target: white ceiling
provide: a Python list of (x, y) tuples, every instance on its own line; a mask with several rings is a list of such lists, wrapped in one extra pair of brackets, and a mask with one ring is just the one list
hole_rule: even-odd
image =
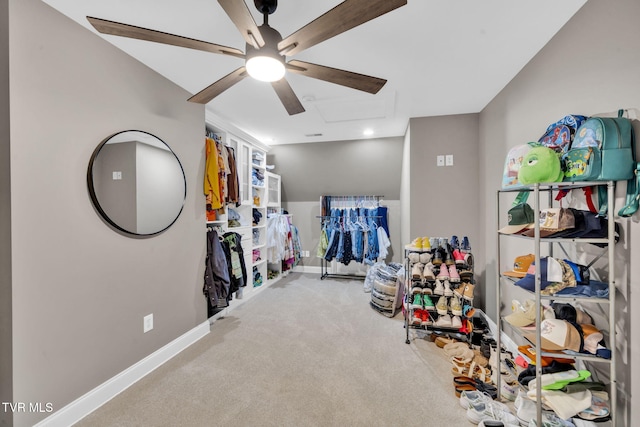
[[(375, 95), (290, 73), (286, 77), (307, 111), (294, 116), (288, 115), (270, 85), (247, 78), (229, 89), (205, 106), (209, 112), (268, 145), (293, 143), (361, 139), (366, 128), (374, 130), (373, 137), (401, 136), (405, 133), (409, 118), (479, 112), (553, 36), (587, 0), (409, 0), (407, 5), (310, 48), (292, 58), (387, 79), (387, 84)], [(246, 50), (244, 40), (216, 0), (42, 0), (96, 34), (85, 16), (93, 16)], [(99, 35), (191, 93), (196, 93), (243, 64), (242, 59), (189, 49), (113, 36)], [(269, 17), (269, 24), (285, 37), (340, 3), (340, 0), (280, 0), (277, 11)], [(245, 0), (259, 26), (263, 17), (256, 11), (252, 0)]]

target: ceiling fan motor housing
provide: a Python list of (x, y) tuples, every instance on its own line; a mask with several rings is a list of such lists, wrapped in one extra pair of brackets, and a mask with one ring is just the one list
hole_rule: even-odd
[(265, 42), (264, 46), (258, 49), (254, 48), (251, 44), (247, 43), (246, 46), (245, 56), (247, 61), (256, 56), (269, 56), (285, 64), (285, 56), (280, 54), (278, 48), (278, 44), (282, 39), (281, 33), (266, 24), (264, 24), (258, 27), (261, 34)]
[(277, 0), (254, 0), (254, 4), (257, 10), (262, 14), (273, 14), (277, 8)]

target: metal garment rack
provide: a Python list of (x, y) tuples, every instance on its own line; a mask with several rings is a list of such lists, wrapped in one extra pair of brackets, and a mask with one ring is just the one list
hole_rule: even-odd
[[(375, 203), (375, 205), (370, 207), (379, 207), (384, 196), (376, 195), (378, 196), (343, 196), (323, 195), (321, 199), (321, 204), (320, 209), (322, 213), (322, 199), (329, 198), (328, 208), (339, 208), (343, 209), (354, 208), (367, 207), (366, 204)], [(321, 281), (328, 277), (331, 278), (342, 278), (364, 280), (366, 276), (362, 275), (338, 273), (329, 273), (329, 262), (323, 256), (321, 259)], [(320, 219), (320, 226), (321, 230), (325, 226), (325, 222), (332, 217), (329, 215), (321, 215), (316, 217)]]

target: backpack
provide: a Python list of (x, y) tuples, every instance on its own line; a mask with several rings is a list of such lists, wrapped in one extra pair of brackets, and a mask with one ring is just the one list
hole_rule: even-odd
[(593, 117), (586, 120), (578, 129), (570, 148), (563, 156), (564, 181), (615, 181), (631, 179), (634, 175), (635, 167), (635, 141), (633, 128), (629, 119), (621, 117), (623, 111), (620, 110), (618, 118), (607, 118)]
[[(630, 120), (622, 117), (623, 110), (619, 110), (617, 118), (592, 117), (586, 120), (578, 129), (569, 149), (562, 157), (562, 165), (564, 172), (564, 181), (574, 182), (579, 181), (616, 181), (627, 180), (627, 198), (625, 206), (618, 212), (619, 216), (631, 216), (638, 210), (640, 199), (640, 174), (640, 164), (636, 163), (635, 152), (635, 138), (633, 128)], [(606, 213), (607, 207), (606, 197), (599, 197), (601, 214)], [(599, 196), (604, 196), (606, 192), (605, 186), (599, 186)]]
[(548, 126), (548, 127), (543, 136), (539, 139), (539, 143), (544, 146), (548, 147), (559, 153), (563, 154), (567, 152), (573, 140), (577, 130), (587, 119), (587, 116), (577, 115), (568, 115)]
[(518, 181), (518, 174), (527, 153), (534, 147), (539, 145), (535, 143), (531, 142), (524, 144), (518, 145), (510, 149), (506, 157), (504, 165), (502, 183), (502, 189), (506, 189), (515, 187), (522, 184)]

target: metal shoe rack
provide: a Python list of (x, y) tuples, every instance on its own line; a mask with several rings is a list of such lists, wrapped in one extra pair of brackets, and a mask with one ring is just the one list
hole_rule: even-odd
[[(409, 335), (411, 330), (420, 330), (445, 336), (454, 336), (458, 338), (464, 334), (470, 343), (472, 330), (473, 298), (457, 296), (457, 293), (463, 294), (465, 285), (470, 284), (473, 288), (476, 284), (473, 272), (473, 254), (468, 253), (468, 263), (455, 265), (457, 269), (465, 272), (464, 276), (459, 283), (450, 283), (453, 296), (447, 296), (434, 293), (435, 287), (435, 281), (427, 280), (417, 280), (413, 278), (412, 272), (415, 262), (410, 259), (410, 254), (414, 253), (418, 255), (423, 254), (435, 255), (436, 246), (426, 250), (417, 250), (405, 248), (404, 257), (405, 272), (404, 283), (405, 294), (403, 298), (403, 303), (405, 310), (405, 320), (406, 344), (410, 343)], [(458, 298), (464, 311), (459, 315), (463, 328), (443, 327), (434, 324), (439, 316), (436, 309), (440, 297), (445, 297), (447, 301), (447, 315), (452, 316), (451, 303), (451, 298)], [(433, 301), (433, 310), (427, 310), (423, 304), (423, 308), (428, 314), (428, 319), (418, 324), (414, 322), (415, 311), (419, 309), (413, 307), (418, 294), (422, 300), (426, 295)], [(434, 277), (438, 276), (441, 266), (448, 266), (443, 258), (442, 264), (433, 268)], [(471, 310), (471, 315), (465, 316), (464, 306)], [(464, 325), (467, 320), (470, 327), (465, 330)], [(449, 241), (449, 238), (433, 238), (436, 239)]]

